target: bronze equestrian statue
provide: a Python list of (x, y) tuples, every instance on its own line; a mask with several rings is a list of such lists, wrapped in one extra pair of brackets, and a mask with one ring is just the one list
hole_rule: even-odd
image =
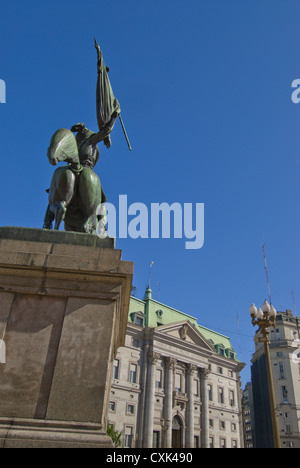
[(51, 166), (63, 161), (69, 163), (68, 166), (61, 166), (54, 172), (49, 191), (49, 201), (43, 225), (43, 229), (51, 229), (55, 220), (54, 229), (58, 230), (64, 220), (65, 230), (95, 234), (99, 229), (99, 222), (102, 221), (101, 231), (105, 230), (106, 211), (104, 205), (106, 198), (98, 175), (94, 172), (94, 168), (99, 158), (99, 152), (98, 143), (102, 141), (108, 149), (111, 145), (110, 134), (118, 117), (120, 118), (121, 124), (130, 150), (130, 145), (120, 114), (120, 106), (113, 94), (108, 75), (109, 70), (104, 64), (102, 53), (99, 46), (95, 40), (98, 60), (97, 65), (98, 78), (96, 91), (97, 117), (99, 132), (95, 133), (85, 127), (83, 123), (75, 124), (70, 130), (62, 128), (55, 132), (51, 140), (47, 155)]
[[(108, 137), (110, 130), (110, 126), (98, 133), (90, 131), (81, 123), (73, 126), (71, 130), (59, 129), (53, 136), (47, 153), (50, 164), (54, 165), (62, 161), (68, 162), (69, 166), (61, 166), (54, 172), (49, 191), (49, 203), (44, 222), (43, 228), (51, 230), (54, 219), (55, 223), (54, 229), (58, 230), (63, 220), (65, 224), (65, 230), (95, 234), (99, 222), (105, 214), (103, 204), (107, 201), (98, 176), (94, 171), (94, 167), (99, 158), (98, 143)], [(72, 132), (77, 132), (76, 139)]]

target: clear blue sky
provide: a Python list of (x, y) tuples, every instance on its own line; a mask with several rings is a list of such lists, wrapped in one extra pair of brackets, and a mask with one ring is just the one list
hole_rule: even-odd
[[(96, 167), (110, 202), (117, 204), (119, 194), (127, 194), (129, 203), (142, 202), (149, 206), (153, 202), (205, 203), (205, 244), (201, 250), (185, 250), (183, 239), (123, 239), (117, 241), (117, 247), (123, 250), (123, 259), (135, 262), (134, 282), (138, 297), (142, 297), (148, 280), (149, 263), (153, 260), (152, 283), (154, 298), (196, 317), (201, 324), (230, 336), (241, 360), (248, 364), (241, 377), (244, 385), (249, 378), (254, 332), (247, 309), (254, 300), (260, 306), (268, 295), (261, 247), (265, 241), (273, 305), (278, 309), (293, 308), (291, 289), (300, 315), (299, 235), (300, 107), (291, 101), (292, 81), (300, 77), (299, 30), (300, 4), (298, 0), (218, 0), (86, 1), (17, 1), (1, 3), (0, 22), (0, 78), (6, 81), (8, 102), (0, 105), (0, 151), (2, 166), (0, 177), (1, 205), (0, 224), (41, 228), (47, 203), (46, 194), (53, 172), (45, 154), (52, 134), (60, 127), (70, 128), (74, 123), (83, 122), (93, 130), (97, 130), (95, 108), (96, 56), (93, 41), (95, 35), (102, 48), (115, 94), (121, 104), (122, 114), (134, 151), (129, 153), (119, 124), (113, 129), (111, 149), (100, 146), (100, 161)], [(238, 335), (237, 314), (240, 327)]]

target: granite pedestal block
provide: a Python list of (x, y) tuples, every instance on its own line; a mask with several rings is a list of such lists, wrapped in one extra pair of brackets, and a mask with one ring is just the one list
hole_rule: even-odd
[(100, 447), (111, 446), (111, 442), (105, 434), (113, 361), (117, 348), (124, 346), (133, 273), (133, 263), (121, 261), (121, 251), (115, 249), (114, 240), (84, 234), (21, 228), (0, 228), (0, 341), (5, 348), (5, 359), (0, 360), (0, 447)]

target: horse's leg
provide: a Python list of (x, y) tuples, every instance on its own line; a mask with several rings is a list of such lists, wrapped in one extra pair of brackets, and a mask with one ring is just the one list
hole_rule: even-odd
[(53, 212), (51, 211), (49, 203), (48, 205), (45, 216), (44, 220), (43, 229), (52, 229), (52, 224), (55, 218), (55, 216)]
[(55, 223), (54, 230), (59, 230), (60, 225), (63, 220), (64, 220), (67, 208), (66, 207), (66, 202), (62, 201), (61, 201), (54, 203), (55, 211)]
[(55, 225), (54, 229), (58, 230), (62, 221), (64, 220), (67, 208), (73, 197), (75, 188), (76, 177), (72, 171), (68, 167), (64, 167), (58, 168), (55, 172), (52, 179), (49, 195), (49, 203), (51, 211), (55, 214)]
[(101, 202), (101, 186), (99, 178), (95, 172), (89, 168), (84, 168), (81, 173), (79, 179), (78, 185), (82, 208), (84, 215), (85, 220), (82, 227), (83, 232), (95, 233), (97, 226), (97, 209)]

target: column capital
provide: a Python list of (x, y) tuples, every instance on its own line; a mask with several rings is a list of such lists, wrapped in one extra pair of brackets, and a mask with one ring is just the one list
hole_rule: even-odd
[(176, 363), (177, 365), (177, 360), (175, 358), (169, 357), (165, 357), (164, 360), (166, 368), (174, 370)]
[(188, 375), (192, 375), (194, 372), (195, 371), (197, 370), (197, 366), (190, 363), (188, 364), (186, 364), (186, 370)]
[(210, 370), (205, 368), (201, 368), (200, 371), (200, 376), (204, 378), (205, 379), (207, 379), (211, 372)]
[(152, 351), (151, 350), (148, 354), (148, 360), (150, 364), (155, 364), (157, 361), (161, 356), (159, 353), (156, 353)]

